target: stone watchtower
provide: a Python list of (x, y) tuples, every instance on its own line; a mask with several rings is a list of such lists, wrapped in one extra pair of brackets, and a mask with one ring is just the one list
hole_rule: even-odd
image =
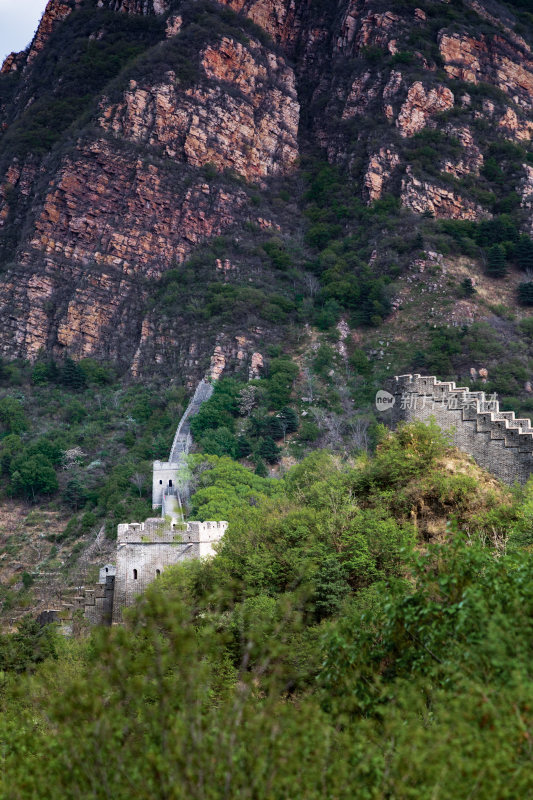
[(159, 577), (166, 567), (183, 561), (207, 557), (216, 554), (213, 545), (222, 538), (228, 526), (228, 522), (198, 521), (183, 522), (189, 494), (189, 474), (187, 464), (187, 456), (191, 444), (190, 419), (213, 394), (213, 383), (204, 379), (199, 384), (177, 428), (168, 461), (155, 461), (153, 467), (152, 502), (153, 510), (161, 508), (161, 517), (148, 518), (144, 523), (119, 524), (117, 538), (116, 572), (111, 564), (101, 569), (100, 579), (114, 586), (112, 621), (116, 624), (122, 622), (122, 609), (133, 604), (135, 597), (143, 592), (151, 582)]
[(120, 623), (122, 619), (122, 608), (132, 605), (137, 595), (141, 594), (151, 582), (159, 577), (166, 567), (185, 561), (214, 555), (215, 551), (213, 545), (222, 538), (228, 526), (227, 522), (208, 521), (204, 522), (193, 521), (185, 523), (174, 520), (170, 521), (160, 518), (149, 518), (143, 523), (122, 524), (118, 526), (117, 547), (117, 557), (113, 605), (113, 624)]

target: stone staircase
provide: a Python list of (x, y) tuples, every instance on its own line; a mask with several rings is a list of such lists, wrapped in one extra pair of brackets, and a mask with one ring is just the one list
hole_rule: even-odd
[(525, 482), (533, 470), (533, 429), (529, 419), (516, 417), (513, 411), (501, 411), (495, 394), (488, 396), (482, 391), (470, 391), (468, 387), (458, 386), (452, 381), (440, 381), (434, 376), (423, 376), (418, 374), (396, 375), (392, 386), (395, 402), (392, 413), (393, 422), (416, 420), (429, 420), (432, 416), (442, 429), (452, 432), (454, 444), (474, 457), (478, 463), (506, 483)]

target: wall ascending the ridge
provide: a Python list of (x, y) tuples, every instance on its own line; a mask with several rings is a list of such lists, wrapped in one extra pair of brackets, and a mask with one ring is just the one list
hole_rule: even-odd
[[(516, 482), (524, 485), (533, 471), (533, 431), (529, 419), (517, 419), (513, 412), (501, 412), (495, 396), (479, 392), (471, 392), (467, 387), (456, 387), (454, 382), (439, 381), (435, 376), (408, 375), (395, 376), (390, 389), (396, 399), (389, 420), (394, 427), (401, 421), (428, 420), (433, 418), (442, 430), (451, 432), (453, 444), (461, 450), (471, 455), (477, 463), (503, 482), (510, 485)], [(389, 418), (389, 411), (384, 415)]]

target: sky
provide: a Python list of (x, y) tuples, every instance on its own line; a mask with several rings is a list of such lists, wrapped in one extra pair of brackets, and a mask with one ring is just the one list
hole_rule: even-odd
[(9, 52), (24, 50), (31, 40), (46, 6), (48, 0), (0, 0), (0, 66)]

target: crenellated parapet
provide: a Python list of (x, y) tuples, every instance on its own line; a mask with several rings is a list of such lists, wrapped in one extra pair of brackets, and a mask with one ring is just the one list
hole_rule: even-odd
[(468, 387), (458, 386), (452, 381), (440, 381), (434, 376), (423, 376), (418, 373), (395, 376), (390, 388), (395, 400), (391, 413), (391, 421), (394, 426), (401, 421), (427, 420), (434, 418), (441, 429), (450, 433), (453, 444), (463, 451), (473, 456), (477, 463), (507, 484), (525, 483), (533, 470), (533, 430), (529, 419), (515, 417), (514, 412), (501, 411), (496, 394), (488, 395), (482, 391), (471, 391)]
[(141, 523), (122, 524), (118, 526), (117, 539), (116, 570), (114, 585), (113, 614), (113, 623), (122, 622), (122, 608), (132, 605), (136, 597), (140, 594), (170, 566), (186, 561), (205, 558), (215, 555), (214, 545), (222, 539), (229, 524), (224, 521), (194, 521), (184, 522), (177, 519), (163, 519), (159, 517), (148, 519)]

